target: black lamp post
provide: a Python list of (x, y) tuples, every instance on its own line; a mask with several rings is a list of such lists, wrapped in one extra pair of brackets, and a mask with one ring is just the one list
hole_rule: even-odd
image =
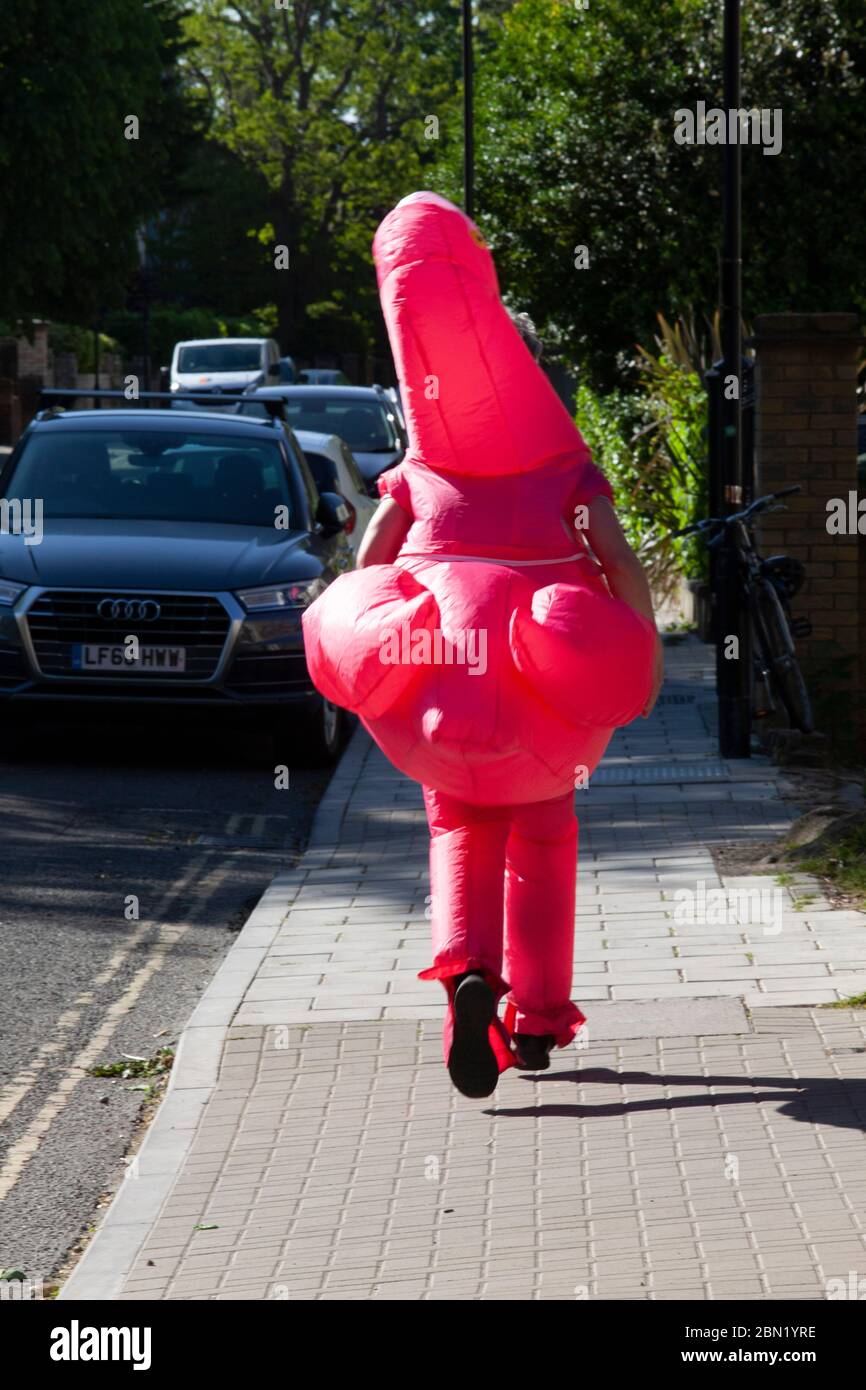
[[(744, 385), (742, 338), (741, 146), (739, 139), (739, 122), (728, 117), (728, 138), (724, 147), (723, 217), (724, 237), (721, 267), (723, 363), (721, 369), (718, 437), (720, 497), (723, 515), (738, 510), (744, 503), (743, 436), (742, 398)], [(734, 547), (730, 545), (721, 548), (715, 570), (717, 588), (715, 628), (720, 750), (722, 757), (748, 757), (750, 753), (751, 715), (751, 659), (748, 626), (741, 599)], [(741, 49), (740, 0), (724, 0), (724, 96), (726, 112), (739, 111), (741, 91)], [(730, 638), (737, 638), (736, 655), (729, 654)]]
[(464, 206), (467, 216), (473, 217), (474, 197), (474, 135), (473, 112), (473, 60), (472, 37), (472, 0), (462, 0), (463, 76), (464, 108)]
[(141, 293), (142, 337), (144, 377), (144, 390), (149, 392), (151, 375), (150, 364), (150, 279), (146, 233), (145, 228), (141, 226), (136, 233), (136, 241), (139, 259), (139, 281)]

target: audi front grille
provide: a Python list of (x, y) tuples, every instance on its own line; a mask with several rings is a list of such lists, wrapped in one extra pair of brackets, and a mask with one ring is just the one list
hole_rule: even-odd
[(307, 665), (303, 651), (296, 653), (249, 652), (242, 643), (238, 648), (227, 679), (227, 690), (244, 697), (263, 699), (276, 696), (309, 692), (311, 685)]
[[(230, 625), (230, 617), (220, 600), (209, 595), (53, 590), (40, 594), (27, 611), (26, 619), (38, 666), (45, 676), (127, 681), (128, 675), (112, 675), (112, 671), (82, 673), (72, 665), (75, 644), (123, 645), (126, 638), (134, 634), (143, 646), (183, 647), (186, 651), (185, 669), (180, 674), (161, 669), (155, 678), (161, 681), (207, 680), (212, 677), (220, 660)], [(126, 600), (145, 618), (126, 616)], [(157, 607), (159, 616), (153, 617), (153, 605)], [(120, 608), (118, 617), (111, 615)]]

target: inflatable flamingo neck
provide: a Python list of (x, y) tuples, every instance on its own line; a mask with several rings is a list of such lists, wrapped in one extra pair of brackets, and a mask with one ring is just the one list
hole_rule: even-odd
[(436, 470), (474, 476), (495, 476), (531, 471), (557, 456), (573, 454), (576, 464), (590, 456), (584, 441), (542, 369), (537, 365), (502, 303), (493, 259), (478, 228), (459, 208), (437, 194), (424, 191), (405, 197), (381, 222), (372, 244), (382, 306), (401, 389), (411, 445), (406, 462), (418, 462)]

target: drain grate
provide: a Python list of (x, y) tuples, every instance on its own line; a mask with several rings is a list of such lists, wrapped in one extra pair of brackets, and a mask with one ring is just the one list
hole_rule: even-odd
[(697, 697), (695, 693), (681, 694), (683, 693), (669, 693), (667, 694), (661, 694), (656, 701), (657, 706), (668, 705), (686, 705), (695, 703)]
[(720, 761), (694, 761), (651, 764), (632, 766), (620, 766), (600, 767), (590, 778), (591, 785), (631, 785), (674, 784), (682, 782), (699, 782), (730, 781), (730, 775), (727, 765)]

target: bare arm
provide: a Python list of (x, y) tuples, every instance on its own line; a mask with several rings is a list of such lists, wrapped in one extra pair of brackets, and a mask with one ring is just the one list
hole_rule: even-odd
[(386, 496), (381, 501), (365, 533), (357, 558), (357, 568), (363, 568), (371, 565), (393, 563), (411, 524), (411, 518), (393, 498)]
[[(645, 618), (654, 623), (653, 605), (649, 585), (642, 566), (628, 543), (611, 504), (607, 497), (599, 496), (591, 501), (588, 508), (587, 538), (600, 563), (612, 594), (625, 602)], [(652, 691), (642, 714), (647, 718), (655, 703), (663, 680), (664, 670), (663, 646), (657, 638)]]

